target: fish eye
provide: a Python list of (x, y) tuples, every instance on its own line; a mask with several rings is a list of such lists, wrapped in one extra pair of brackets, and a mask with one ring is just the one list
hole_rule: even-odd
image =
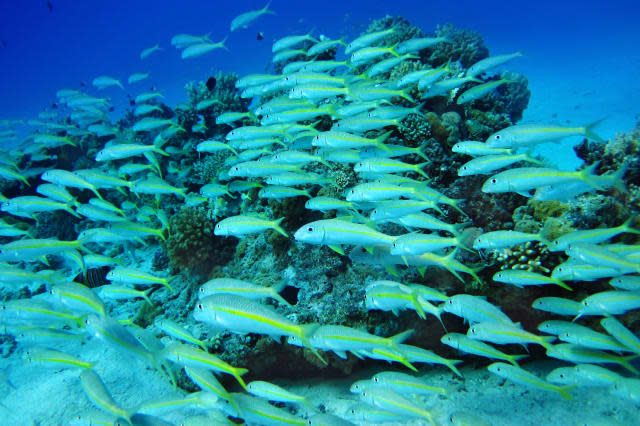
[(308, 230), (308, 232), (313, 232), (313, 227), (309, 227)]
[(491, 181), (494, 185), (495, 184), (497, 183), (497, 179), (491, 179)]
[(472, 327), (471, 331), (474, 335), (475, 334), (477, 333), (477, 329), (473, 328)]
[(497, 140), (500, 140), (501, 138), (501, 134), (500, 136), (499, 134), (495, 136), (496, 141)]
[(559, 378), (563, 378), (566, 376), (562, 373), (561, 372), (559, 376), (561, 377)]
[(495, 370), (500, 371), (501, 371), (501, 368), (499, 367)]
[(198, 309), (202, 310), (203, 309), (203, 305), (202, 304), (198, 304)]
[(448, 302), (451, 306), (453, 303), (453, 301), (452, 300), (448, 300)]
[(378, 383), (379, 382), (379, 378), (375, 377), (373, 378), (374, 382)]

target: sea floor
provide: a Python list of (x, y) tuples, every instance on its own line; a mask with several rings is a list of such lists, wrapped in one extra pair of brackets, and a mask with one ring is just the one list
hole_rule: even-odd
[[(416, 399), (419, 404), (433, 413), (438, 424), (448, 424), (448, 418), (453, 412), (468, 412), (494, 426), (521, 425), (635, 425), (640, 421), (638, 407), (629, 402), (610, 396), (605, 388), (578, 388), (571, 390), (572, 402), (555, 393), (526, 387), (506, 381), (488, 372), (483, 365), (470, 363), (461, 367), (463, 378), (459, 378), (444, 367), (422, 368), (418, 376), (430, 385), (445, 388), (449, 396), (433, 395)], [(2, 360), (2, 367), (7, 379), (0, 387), (3, 397), (0, 409), (0, 425), (46, 426), (63, 425), (75, 416), (94, 409), (81, 388), (78, 369), (41, 368), (28, 365), (15, 355)], [(151, 370), (142, 363), (101, 344), (83, 344), (72, 342), (59, 349), (94, 363), (96, 372), (100, 375), (115, 401), (125, 408), (134, 407), (143, 402), (157, 398), (179, 397), (185, 393), (172, 387), (166, 376)], [(373, 363), (372, 367), (358, 372), (344, 379), (271, 380), (275, 383), (305, 396), (313, 406), (342, 417), (349, 418), (351, 409), (367, 410), (367, 406), (358, 402), (358, 396), (349, 392), (350, 385), (357, 380), (366, 379), (378, 372), (391, 370), (385, 363)], [(544, 377), (549, 371), (564, 364), (548, 360), (522, 364), (526, 369)], [(185, 416), (199, 414), (194, 410), (183, 410), (167, 415), (164, 419), (178, 424)], [(419, 425), (428, 423), (422, 420), (408, 420), (402, 423), (382, 423), (386, 425)], [(306, 415), (310, 412), (304, 407), (299, 414)], [(364, 425), (371, 423), (353, 420), (355, 424)]]

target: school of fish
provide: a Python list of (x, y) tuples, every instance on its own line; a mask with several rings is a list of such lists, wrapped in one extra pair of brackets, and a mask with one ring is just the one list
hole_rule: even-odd
[[(1, 200), (0, 287), (16, 290), (27, 286), (29, 296), (2, 302), (0, 317), (2, 333), (13, 335), (26, 362), (38, 368), (76, 369), (84, 394), (96, 410), (80, 413), (67, 424), (174, 424), (161, 419), (171, 413), (197, 409), (201, 414), (184, 417), (180, 425), (231, 424), (229, 416), (254, 425), (338, 425), (423, 420), (429, 424), (485, 424), (468, 413), (441, 413), (435, 404), (425, 405), (422, 395), (447, 397), (447, 390), (419, 377), (417, 364), (440, 364), (459, 377), (461, 360), (447, 359), (429, 349), (404, 343), (415, 332), (411, 329), (387, 338), (343, 325), (298, 322), (285, 314), (290, 303), (280, 295), (280, 286), (268, 287), (230, 277), (217, 277), (199, 285), (191, 317), (213, 330), (260, 334), (304, 348), (323, 365), (328, 351), (345, 360), (349, 355), (400, 364), (408, 372), (384, 371), (350, 386), (356, 397), (350, 413), (321, 413), (316, 402), (267, 381), (244, 382), (247, 369), (227, 363), (210, 352), (211, 344), (192, 333), (189, 325), (160, 316), (145, 329), (110, 313), (120, 303), (156, 304), (173, 291), (176, 277), (139, 268), (126, 253), (131, 245), (153, 245), (165, 239), (169, 218), (159, 199), (173, 196), (189, 207), (227, 198), (252, 202), (249, 192), (258, 188), (257, 197), (276, 201), (304, 196), (306, 210), (329, 213), (289, 234), (280, 224), (286, 218), (244, 213), (223, 217), (215, 223), (215, 238), (239, 237), (273, 231), (304, 244), (325, 246), (357, 263), (379, 266), (394, 277), (398, 266), (444, 269), (461, 281), (476, 280), (483, 265), (465, 265), (459, 254), (496, 252), (534, 241), (568, 257), (548, 275), (525, 269), (504, 269), (494, 274), (494, 282), (517, 287), (552, 285), (565, 296), (537, 298), (531, 308), (558, 316), (529, 331), (483, 297), (463, 293), (447, 294), (428, 286), (383, 279), (365, 283), (365, 309), (391, 312), (416, 311), (415, 329), (431, 315), (443, 324), (441, 342), (463, 354), (493, 360), (487, 371), (520, 385), (556, 393), (567, 400), (582, 388), (603, 387), (621, 399), (640, 405), (640, 378), (632, 360), (640, 355), (640, 338), (616, 317), (640, 307), (640, 245), (611, 243), (620, 234), (639, 234), (632, 217), (617, 227), (576, 230), (549, 242), (544, 236), (505, 229), (468, 237), (469, 222), (451, 223), (449, 211), (465, 217), (465, 203), (431, 187), (423, 167), (430, 162), (422, 147), (408, 148), (393, 132), (410, 115), (424, 116), (423, 100), (441, 95), (462, 106), (482, 98), (510, 81), (493, 70), (522, 54), (486, 57), (465, 70), (450, 63), (414, 71), (394, 81), (386, 77), (395, 66), (419, 59), (418, 52), (449, 40), (441, 37), (413, 38), (391, 46), (386, 41), (395, 28), (361, 35), (350, 42), (305, 34), (287, 36), (273, 42), (273, 64), (285, 63), (281, 74), (249, 74), (236, 80), (240, 97), (253, 100), (249, 111), (226, 111), (216, 117), (216, 124), (230, 126), (224, 140), (202, 139), (179, 148), (164, 146), (187, 130), (197, 134), (201, 122), (186, 130), (174, 120), (149, 116), (162, 111), (160, 92), (139, 93), (135, 98), (133, 127), (122, 133), (108, 118), (109, 100), (76, 90), (62, 89), (55, 95), (69, 113), (64, 117), (46, 113), (28, 123), (38, 129), (16, 150), (4, 150), (0, 160), (0, 179), (21, 182), (24, 194)], [(504, 128), (483, 141), (461, 141), (451, 150), (472, 158), (457, 171), (459, 176), (486, 175), (483, 193), (513, 192), (539, 200), (569, 201), (583, 193), (624, 188), (624, 169), (602, 175), (595, 174), (596, 165), (577, 171), (558, 171), (530, 153), (536, 145), (576, 135), (601, 141), (593, 129), (599, 123), (570, 127), (546, 124), (522, 124)], [(177, 399), (153, 399), (129, 408), (116, 402), (92, 364), (62, 350), (69, 341), (110, 346), (175, 383), (180, 368), (199, 391)], [(180, 161), (190, 151), (202, 156), (224, 154), (224, 170), (196, 193), (179, 186), (187, 167)], [(57, 159), (50, 151), (66, 145), (80, 147), (89, 134), (108, 141), (88, 159), (89, 168), (69, 170), (46, 167)], [(38, 238), (33, 232), (42, 212), (62, 211), (76, 218), (77, 239)], [(574, 365), (553, 370), (546, 378), (537, 376), (518, 364), (527, 355), (504, 345), (540, 345), (548, 356)], [(179, 34), (170, 39), (185, 60), (228, 47), (205, 36)], [(312, 187), (338, 187), (331, 171), (338, 165), (352, 169), (358, 181), (336, 197), (310, 195)], [(606, 278), (613, 288), (575, 301), (571, 289)], [(231, 22), (231, 32), (245, 28), (261, 16), (274, 13), (266, 7), (242, 14)], [(89, 269), (107, 267), (110, 284), (91, 288), (81, 281)], [(446, 313), (462, 318), (469, 326), (466, 334), (447, 332), (441, 317)], [(97, 89), (124, 88), (118, 79), (103, 75), (92, 80)], [(216, 377), (230, 375), (241, 392), (229, 392)], [(157, 44), (140, 52), (141, 61), (165, 50)], [(319, 55), (336, 48), (343, 60), (316, 60)], [(584, 318), (600, 317), (600, 331), (580, 324)], [(219, 100), (199, 102), (195, 109), (202, 114)], [(138, 72), (127, 79), (129, 86), (150, 77)], [(5, 121), (2, 140), (16, 136)], [(601, 364), (622, 367), (621, 373), (605, 368)], [(407, 230), (391, 236), (390, 228)], [(44, 285), (46, 291), (30, 296)]]

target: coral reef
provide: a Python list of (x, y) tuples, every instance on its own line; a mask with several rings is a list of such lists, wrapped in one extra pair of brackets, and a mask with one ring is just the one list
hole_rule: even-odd
[(450, 61), (460, 61), (465, 68), (468, 68), (475, 63), (489, 56), (489, 49), (484, 45), (484, 41), (481, 35), (475, 31), (460, 29), (451, 24), (447, 24), (442, 26), (437, 26), (435, 33), (439, 37), (446, 37), (449, 42), (438, 44), (431, 54), (428, 60), (434, 66), (438, 66)]
[(214, 237), (213, 232), (215, 224), (211, 217), (211, 213), (208, 209), (200, 207), (184, 207), (170, 218), (169, 234), (165, 242), (165, 249), (171, 265), (178, 268), (186, 268), (192, 271), (206, 275), (215, 264), (223, 264), (231, 257), (230, 245), (234, 244), (230, 241)]

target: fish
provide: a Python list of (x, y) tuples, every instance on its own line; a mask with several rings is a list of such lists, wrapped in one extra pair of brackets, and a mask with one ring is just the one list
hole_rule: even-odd
[(390, 35), (395, 34), (397, 30), (394, 28), (390, 28), (385, 30), (365, 34), (358, 37), (346, 45), (345, 54), (349, 54), (357, 50), (371, 45), (381, 40)]
[(230, 31), (232, 32), (238, 29), (243, 28), (245, 29), (262, 15), (271, 14), (275, 15), (276, 13), (268, 8), (270, 7), (271, 1), (269, 1), (264, 8), (257, 10), (252, 10), (241, 14), (235, 17), (232, 21), (230, 25)]
[(287, 403), (296, 403), (311, 406), (305, 397), (291, 392), (275, 384), (264, 381), (253, 381), (247, 384), (247, 392), (253, 395), (271, 401)]
[(423, 418), (433, 425), (436, 425), (432, 413), (422, 408), (415, 403), (409, 400), (392, 390), (380, 388), (370, 388), (363, 391), (360, 395), (361, 400), (373, 406), (389, 412), (411, 418)]
[(49, 290), (49, 294), (59, 303), (75, 313), (86, 314), (96, 314), (102, 317), (106, 317), (106, 307), (100, 298), (89, 288), (81, 284), (70, 282), (68, 283), (60, 283), (56, 284)]
[(446, 389), (439, 387), (429, 385), (425, 380), (405, 373), (390, 371), (383, 371), (372, 376), (370, 381), (373, 387), (376, 388), (387, 389), (400, 394), (429, 395), (434, 393), (446, 396), (447, 394)]
[(98, 374), (90, 369), (85, 369), (80, 375), (80, 382), (87, 398), (97, 407), (119, 418), (122, 418), (129, 422), (132, 414), (131, 412), (126, 410), (115, 402)]
[(194, 344), (200, 347), (205, 351), (208, 350), (205, 344), (200, 340), (194, 337), (189, 331), (179, 324), (171, 320), (164, 318), (156, 317), (153, 323), (154, 327), (159, 330), (170, 336), (183, 341)]
[(503, 78), (498, 80), (480, 84), (469, 89), (465, 91), (457, 98), (456, 103), (459, 105), (475, 101), (487, 95), (503, 84), (512, 82), (510, 80)]
[(89, 369), (93, 368), (93, 364), (89, 362), (86, 362), (74, 356), (57, 350), (34, 347), (24, 351), (23, 357), (27, 363), (37, 366), (41, 366), (59, 368), (74, 368)]
[(467, 334), (470, 338), (487, 342), (498, 344), (522, 344), (524, 345), (533, 343), (538, 344), (547, 349), (551, 347), (551, 343), (556, 340), (556, 336), (538, 336), (523, 329), (517, 324), (510, 324), (502, 322), (483, 322), (472, 325), (469, 329)]
[(304, 426), (309, 421), (292, 414), (288, 411), (270, 404), (265, 399), (238, 393), (231, 393), (232, 398), (236, 403), (238, 407), (238, 411), (235, 409), (231, 410), (228, 406), (224, 407), (224, 412), (229, 415), (236, 417), (240, 416), (249, 424), (277, 426), (280, 425), (287, 425)]
[(482, 174), (490, 174), (495, 171), (509, 166), (514, 163), (519, 162), (527, 162), (536, 164), (542, 166), (542, 162), (531, 157), (526, 153), (523, 154), (489, 155), (477, 157), (462, 165), (458, 170), (458, 176), (466, 176)]
[(254, 300), (260, 300), (266, 298), (271, 298), (286, 306), (292, 305), (277, 293), (283, 290), (286, 285), (284, 281), (280, 284), (269, 287), (262, 286), (246, 281), (229, 278), (214, 278), (201, 285), (198, 292), (198, 298), (201, 299), (214, 294), (234, 294)]
[(396, 237), (390, 236), (377, 231), (365, 225), (338, 219), (323, 220), (315, 221), (302, 226), (295, 232), (294, 237), (297, 241), (301, 241), (309, 244), (322, 245), (327, 245), (333, 250), (342, 255), (345, 253), (340, 246), (342, 244), (372, 246), (390, 246)]
[(69, 204), (37, 196), (19, 196), (5, 201), (0, 204), (0, 210), (15, 215), (34, 219), (34, 214), (45, 212), (51, 212), (61, 210), (63, 210), (78, 218), (80, 217), (78, 213), (75, 212)]
[(611, 363), (620, 365), (636, 375), (640, 374), (638, 370), (630, 364), (630, 360), (637, 358), (637, 355), (625, 357), (594, 349), (583, 347), (583, 346), (567, 343), (548, 346), (546, 352), (547, 356), (574, 363)]
[(200, 36), (196, 36), (188, 34), (178, 34), (172, 37), (170, 43), (178, 49), (182, 49), (190, 45), (200, 43), (205, 43), (210, 41), (210, 33)]
[(325, 52), (338, 46), (339, 45), (347, 47), (343, 39), (323, 39), (322, 36), (320, 41), (316, 41), (316, 43), (308, 49), (308, 56), (315, 56)]
[(127, 82), (129, 84), (136, 83), (146, 79), (149, 77), (149, 73), (134, 73), (129, 76)]
[(137, 269), (119, 266), (118, 266), (108, 273), (106, 278), (112, 282), (130, 285), (144, 285), (161, 284), (175, 294), (175, 292), (169, 283), (173, 277), (165, 278), (155, 276), (147, 272)]
[(467, 69), (465, 76), (476, 76), (484, 73), (491, 69), (501, 65), (512, 60), (524, 55), (520, 52), (515, 52), (517, 53), (495, 56), (491, 56), (483, 59), (475, 63)]
[(597, 163), (579, 171), (573, 172), (562, 171), (554, 169), (541, 167), (537, 168), (533, 167), (526, 167), (510, 169), (499, 173), (488, 179), (482, 186), (482, 191), (486, 193), (495, 193), (514, 192), (527, 197), (531, 196), (530, 191), (540, 187), (552, 184), (556, 184), (578, 182), (583, 182), (591, 186), (596, 189), (603, 189), (594, 172), (597, 166)]
[(143, 49), (140, 54), (140, 58), (141, 60), (145, 59), (155, 52), (164, 50), (157, 44), (153, 46), (152, 47)]
[(558, 386), (550, 383), (527, 371), (515, 366), (504, 363), (498, 362), (492, 364), (487, 367), (489, 371), (501, 377), (523, 385), (533, 387), (537, 389), (555, 392), (567, 400), (572, 400), (571, 395), (567, 392), (573, 387), (569, 386)]
[(143, 298), (149, 305), (153, 306), (152, 300), (148, 297), (149, 293), (152, 289), (149, 289), (145, 291), (136, 290), (130, 287), (114, 285), (113, 284), (107, 285), (102, 285), (95, 288), (95, 291), (101, 299), (110, 300), (127, 300), (133, 298)]
[(307, 41), (318, 43), (319, 41), (315, 38), (311, 36), (311, 32), (303, 35), (297, 35), (287, 36), (280, 39), (274, 42), (272, 46), (272, 52), (274, 53), (298, 45)]
[(279, 225), (284, 219), (284, 217), (273, 221), (256, 216), (237, 215), (228, 217), (215, 224), (214, 231), (214, 235), (221, 236), (230, 236), (241, 237), (250, 234), (259, 233), (268, 229), (272, 229), (284, 236), (288, 238), (288, 235), (284, 229)]
[(106, 76), (99, 76), (94, 79), (92, 83), (95, 86), (100, 90), (101, 90), (105, 88), (113, 86), (117, 86), (124, 90), (124, 88), (120, 82), (120, 81), (112, 77)]
[(580, 312), (581, 306), (579, 302), (568, 299), (556, 297), (544, 297), (535, 299), (531, 306), (535, 309), (544, 311), (560, 315), (576, 316)]
[(480, 323), (488, 323), (504, 324), (508, 326), (515, 326), (512, 320), (497, 307), (488, 302), (485, 298), (466, 294), (458, 294), (448, 298), (444, 306), (444, 311), (463, 318), (471, 324)]
[(600, 323), (601, 325), (608, 333), (629, 350), (639, 355), (640, 355), (640, 339), (630, 330), (614, 317), (609, 317), (601, 319)]
[(428, 179), (429, 177), (422, 169), (430, 163), (426, 162), (418, 164), (410, 164), (389, 158), (367, 158), (355, 164), (354, 171), (357, 172), (378, 173), (382, 174), (387, 173), (397, 173), (412, 172), (417, 173)]
[(396, 50), (401, 54), (416, 52), (429, 48), (443, 42), (447, 42), (450, 40), (445, 37), (423, 37), (421, 38), (413, 38), (400, 42)]
[(460, 351), (463, 352), (488, 358), (506, 361), (515, 366), (518, 366), (517, 361), (518, 361), (529, 356), (527, 355), (513, 355), (507, 354), (479, 340), (472, 339), (466, 335), (457, 333), (446, 333), (441, 339), (442, 343)]
[(250, 332), (268, 335), (277, 341), (282, 336), (295, 336), (318, 358), (324, 363), (326, 363), (316, 350), (309, 342), (309, 335), (317, 328), (316, 324), (297, 325), (268, 307), (248, 298), (232, 294), (213, 294), (202, 299), (197, 303), (194, 312), (194, 320), (205, 322), (214, 327), (227, 329), (233, 332), (242, 334)]
[(66, 187), (70, 187), (82, 189), (90, 189), (97, 197), (101, 199), (103, 198), (95, 186), (88, 182), (77, 174), (77, 173), (59, 169), (50, 169), (40, 175), (42, 180), (58, 185)]
[(487, 138), (485, 142), (489, 147), (500, 148), (519, 148), (533, 146), (541, 143), (553, 141), (572, 136), (582, 136), (602, 143), (604, 139), (594, 132), (594, 128), (600, 124), (602, 120), (599, 120), (580, 127), (571, 127), (543, 124), (523, 124), (511, 126), (494, 133)]
[(494, 274), (492, 278), (494, 281), (514, 285), (521, 288), (531, 285), (541, 285), (554, 284), (572, 292), (572, 288), (560, 280), (530, 271), (522, 270), (503, 270)]
[(640, 230), (634, 229), (632, 226), (636, 219), (636, 217), (632, 216), (619, 226), (611, 228), (601, 228), (586, 230), (581, 230), (570, 232), (557, 238), (549, 244), (549, 250), (554, 251), (563, 251), (567, 249), (569, 245), (577, 243), (586, 243), (597, 244), (605, 242), (622, 233), (632, 233), (637, 235), (640, 234)]

